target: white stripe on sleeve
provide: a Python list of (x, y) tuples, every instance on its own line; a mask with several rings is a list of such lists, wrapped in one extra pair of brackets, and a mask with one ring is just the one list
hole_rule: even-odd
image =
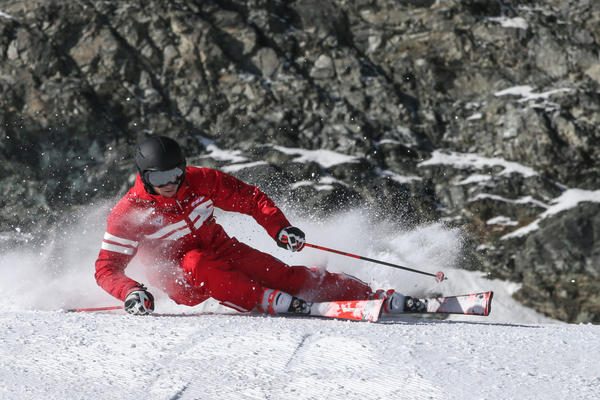
[(122, 238), (120, 237), (115, 236), (107, 232), (105, 232), (104, 237), (105, 240), (107, 240), (124, 245), (129, 245), (134, 247), (138, 247), (139, 243), (139, 242)]
[(116, 245), (104, 242), (102, 242), (102, 246), (101, 247), (102, 249), (127, 255), (133, 255), (134, 251), (134, 249), (127, 247)]

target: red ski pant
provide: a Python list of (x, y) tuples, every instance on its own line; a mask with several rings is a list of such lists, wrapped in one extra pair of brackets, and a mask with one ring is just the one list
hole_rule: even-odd
[(218, 253), (204, 252), (200, 250), (193, 250), (185, 254), (180, 264), (184, 271), (184, 275), (188, 285), (171, 285), (165, 288), (172, 299), (177, 303), (193, 306), (211, 297), (225, 305), (241, 311), (249, 311), (261, 304), (263, 293), (266, 288), (277, 289), (313, 302), (337, 300), (367, 299), (372, 292), (367, 284), (349, 275), (332, 273), (302, 266), (289, 266), (272, 256), (252, 248), (233, 239), (227, 249)]

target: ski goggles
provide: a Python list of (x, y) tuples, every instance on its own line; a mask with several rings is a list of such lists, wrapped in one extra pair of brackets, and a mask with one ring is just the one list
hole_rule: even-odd
[(153, 186), (157, 187), (161, 187), (165, 186), (169, 184), (178, 184), (183, 176), (184, 175), (184, 171), (181, 167), (177, 167), (172, 169), (164, 171), (146, 171), (145, 176), (146, 180)]

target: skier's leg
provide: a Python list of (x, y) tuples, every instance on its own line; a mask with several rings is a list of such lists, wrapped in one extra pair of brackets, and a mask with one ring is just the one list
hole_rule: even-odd
[(227, 253), (227, 257), (235, 268), (245, 273), (266, 287), (282, 290), (293, 295), (296, 295), (306, 300), (314, 302), (340, 300), (367, 299), (373, 293), (368, 285), (354, 277), (344, 274), (331, 273), (317, 268), (308, 268), (304, 266), (289, 266), (269, 254), (264, 253), (242, 243), (236, 241)]
[(213, 255), (204, 253), (198, 250), (192, 250), (184, 255), (181, 262), (181, 265), (184, 271), (186, 279), (191, 286), (195, 287), (204, 292), (204, 294), (217, 300), (222, 304), (240, 311), (250, 311), (260, 304), (264, 290), (262, 286), (250, 278), (242, 272), (234, 269), (226, 261), (215, 258)]
[(188, 306), (194, 306), (199, 304), (208, 299), (209, 297), (201, 288), (195, 287), (189, 284), (184, 277), (180, 267), (173, 263), (165, 263), (162, 265), (157, 265), (155, 269), (148, 274), (149, 284), (164, 291), (175, 303)]
[(214, 254), (207, 254), (197, 250), (193, 250), (185, 254), (180, 264), (185, 272), (186, 280), (193, 286), (208, 296), (218, 300), (221, 304), (239, 311), (249, 311), (254, 309), (272, 314), (289, 313), (298, 313), (305, 314), (309, 312), (309, 305), (303, 300), (282, 291), (270, 289), (262, 285), (242, 272), (233, 268), (226, 260), (215, 258)]

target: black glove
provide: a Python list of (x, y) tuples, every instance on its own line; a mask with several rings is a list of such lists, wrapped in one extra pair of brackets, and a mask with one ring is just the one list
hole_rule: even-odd
[(285, 228), (281, 229), (277, 236), (277, 242), (278, 246), (289, 250), (293, 252), (300, 251), (302, 250), (305, 244), (305, 234), (300, 229), (290, 226)]
[(125, 311), (131, 314), (136, 315), (146, 315), (151, 314), (154, 310), (154, 299), (151, 293), (150, 293), (143, 287), (137, 288), (128, 294), (126, 298), (124, 303), (124, 307)]

